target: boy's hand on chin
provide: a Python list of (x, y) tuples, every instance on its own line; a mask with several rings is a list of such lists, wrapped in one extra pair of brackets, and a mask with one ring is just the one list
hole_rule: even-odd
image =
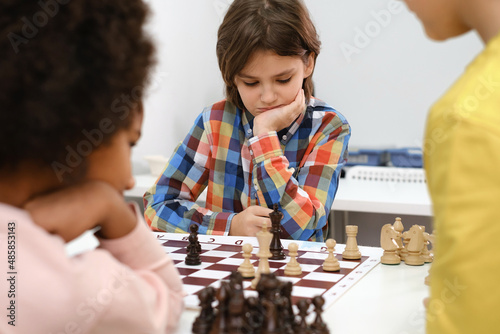
[(25, 205), (25, 209), (30, 213), (34, 222), (50, 233), (59, 235), (67, 242), (74, 239), (86, 231), (98, 226), (102, 227), (97, 233), (99, 237), (112, 239), (126, 235), (134, 228), (137, 221), (134, 213), (127, 204), (119, 192), (107, 183), (100, 181), (87, 181), (34, 198)]
[(294, 100), (290, 104), (277, 108), (266, 111), (256, 116), (254, 120), (254, 135), (256, 136), (267, 133), (271, 131), (275, 131), (277, 132), (289, 126), (305, 109), (305, 98), (304, 91), (302, 88), (297, 94)]

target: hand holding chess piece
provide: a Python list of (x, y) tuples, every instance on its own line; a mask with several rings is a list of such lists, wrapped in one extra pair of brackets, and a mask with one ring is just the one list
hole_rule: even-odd
[(340, 269), (340, 265), (338, 259), (335, 257), (334, 252), (336, 244), (336, 241), (333, 239), (327, 239), (325, 243), (329, 254), (328, 255), (323, 264), (323, 270), (326, 271), (330, 272), (335, 271), (339, 271)]

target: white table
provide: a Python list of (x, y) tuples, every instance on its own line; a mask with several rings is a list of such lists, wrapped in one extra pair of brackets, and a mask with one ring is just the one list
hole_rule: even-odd
[[(425, 310), (422, 300), (428, 296), (428, 287), (424, 284), (424, 280), (428, 273), (429, 265), (413, 267), (403, 264), (390, 266), (379, 264), (351, 288), (337, 301), (323, 313), (323, 318), (332, 334), (425, 334)], [(182, 315), (177, 333), (181, 334), (190, 333), (193, 321), (199, 315), (199, 311), (186, 310)]]
[(349, 211), (411, 215), (432, 216), (432, 207), (426, 184), (424, 183), (411, 183), (370, 181), (347, 179), (342, 178), (332, 207), (333, 210), (342, 211)]

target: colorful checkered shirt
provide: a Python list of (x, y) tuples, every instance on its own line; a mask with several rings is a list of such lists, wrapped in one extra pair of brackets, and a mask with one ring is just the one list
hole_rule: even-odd
[[(243, 111), (224, 100), (204, 109), (183, 142), (178, 145), (160, 177), (144, 196), (145, 214), (146, 220), (154, 230), (170, 232), (187, 232), (191, 223), (199, 224), (199, 234), (228, 235), (232, 217), (252, 205), (260, 205), (271, 209), (276, 202), (284, 216), (282, 220), (282, 238), (301, 240), (323, 241), (327, 225), (327, 218), (337, 189), (340, 172), (346, 161), (350, 127), (344, 117), (322, 101), (311, 98), (304, 113), (291, 125), (278, 133), (274, 131), (258, 136), (252, 136), (253, 116), (247, 111)], [(206, 201), (204, 208), (195, 202), (208, 185)]]

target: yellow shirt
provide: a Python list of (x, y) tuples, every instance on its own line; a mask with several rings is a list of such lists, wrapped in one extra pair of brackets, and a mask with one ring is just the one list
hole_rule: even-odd
[(427, 334), (468, 333), (500, 333), (500, 35), (489, 41), (484, 50), (468, 67), (463, 75), (433, 107), (428, 117), (424, 145), (424, 163), (434, 211), (436, 242), (434, 247), (435, 259), (431, 269), (431, 297), (427, 312)]

